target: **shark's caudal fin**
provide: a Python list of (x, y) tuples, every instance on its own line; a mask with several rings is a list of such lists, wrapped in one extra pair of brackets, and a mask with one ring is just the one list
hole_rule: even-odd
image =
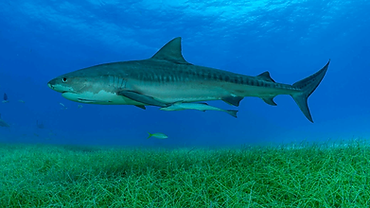
[(297, 87), (297, 88), (301, 89), (301, 93), (297, 93), (291, 95), (301, 110), (307, 118), (309, 120), (313, 123), (313, 120), (310, 112), (308, 107), (307, 100), (308, 98), (312, 93), (318, 86), (324, 77), (327, 71), (330, 61), (330, 59), (327, 64), (320, 70), (314, 74), (293, 84), (293, 87)]

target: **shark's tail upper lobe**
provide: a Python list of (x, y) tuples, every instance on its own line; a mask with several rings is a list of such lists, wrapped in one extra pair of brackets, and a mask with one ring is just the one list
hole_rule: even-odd
[(314, 122), (313, 121), (309, 108), (308, 109), (307, 99), (318, 86), (324, 77), (327, 71), (330, 61), (330, 59), (327, 64), (320, 70), (314, 74), (293, 84), (293, 86), (298, 88), (301, 89), (301, 93), (296, 93), (291, 95), (301, 110), (307, 118), (308, 119), (312, 122)]

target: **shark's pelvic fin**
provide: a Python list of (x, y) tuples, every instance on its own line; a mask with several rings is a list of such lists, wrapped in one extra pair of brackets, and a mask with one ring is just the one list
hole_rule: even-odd
[(178, 38), (175, 38), (162, 47), (155, 55), (150, 58), (154, 59), (165, 60), (170, 61), (181, 64), (189, 64), (190, 66), (190, 63), (186, 61), (182, 55), (181, 48), (181, 37), (176, 37)]
[(266, 81), (274, 82), (275, 84), (275, 82), (271, 77), (269, 72), (267, 71), (265, 72), (264, 72), (258, 75), (257, 77)]
[(301, 110), (307, 118), (309, 120), (313, 123), (313, 120), (308, 107), (307, 100), (308, 98), (318, 86), (324, 77), (327, 71), (328, 67), (330, 63), (330, 59), (327, 64), (320, 70), (314, 74), (293, 84), (293, 88), (294, 87), (301, 89), (301, 93), (296, 93), (291, 95)]
[(138, 102), (142, 103), (146, 105), (149, 105), (163, 107), (169, 106), (168, 105), (157, 100), (150, 96), (144, 95), (134, 91), (130, 91), (125, 90), (117, 92), (118, 95), (121, 95)]
[(231, 105), (238, 106), (239, 106), (240, 101), (245, 97), (235, 97), (231, 96), (229, 97), (222, 98), (223, 101)]

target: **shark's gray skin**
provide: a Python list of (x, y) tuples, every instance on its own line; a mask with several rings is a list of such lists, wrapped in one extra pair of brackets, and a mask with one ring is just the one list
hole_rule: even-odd
[(249, 96), (262, 98), (268, 105), (277, 105), (272, 99), (278, 95), (284, 94), (291, 95), (309, 121), (313, 122), (307, 103), (307, 99), (320, 83), (327, 71), (330, 61), (320, 70), (314, 74), (292, 85), (277, 83), (271, 78), (269, 72), (265, 72), (257, 76), (249, 76), (191, 64), (184, 59), (181, 52), (181, 38), (177, 37), (165, 45), (150, 59), (110, 63), (93, 66), (62, 75), (48, 82), (48, 86), (57, 92), (61, 92), (63, 97), (73, 101), (92, 104), (119, 105), (134, 105), (143, 109), (147, 106), (167, 107), (177, 102), (190, 102), (216, 100), (222, 100), (237, 107), (243, 98)]

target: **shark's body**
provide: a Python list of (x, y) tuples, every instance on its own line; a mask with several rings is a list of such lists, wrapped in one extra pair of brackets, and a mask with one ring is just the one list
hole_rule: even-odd
[(245, 97), (252, 96), (261, 98), (267, 103), (271, 105), (277, 105), (273, 100), (276, 95), (285, 94), (291, 95), (307, 118), (312, 122), (312, 118), (307, 105), (307, 98), (316, 88), (323, 78), (327, 70), (329, 62), (318, 72), (292, 85), (287, 84), (277, 83), (271, 78), (267, 71), (257, 76), (249, 76), (211, 68), (191, 64), (184, 59), (181, 52), (181, 38), (175, 38), (164, 46), (151, 58), (143, 60), (119, 62), (98, 65), (75, 71), (58, 77), (50, 81), (48, 84), (50, 88), (56, 91), (61, 92), (64, 97), (70, 100), (83, 103), (115, 105), (134, 105), (145, 109), (145, 106), (152, 106), (167, 107), (175, 103), (184, 102), (184, 103), (200, 101), (221, 100), (233, 105), (238, 106), (240, 101)]

